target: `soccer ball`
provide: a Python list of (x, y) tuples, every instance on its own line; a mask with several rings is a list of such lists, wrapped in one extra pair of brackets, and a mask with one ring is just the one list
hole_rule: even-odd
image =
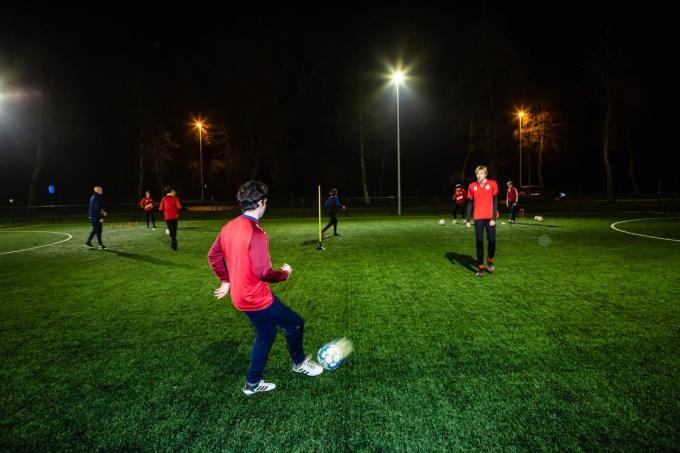
[(169, 228), (168, 230), (166, 227), (165, 232), (165, 234), (168, 235), (170, 234)]
[(353, 345), (350, 339), (344, 337), (340, 337), (326, 344), (320, 348), (317, 354), (317, 361), (327, 370), (336, 370), (349, 356), (353, 351)]
[(440, 226), (444, 226), (446, 223), (446, 221), (444, 219), (440, 219), (438, 223)]
[(544, 222), (542, 221), (544, 220), (542, 216), (536, 216), (536, 220), (540, 222)]

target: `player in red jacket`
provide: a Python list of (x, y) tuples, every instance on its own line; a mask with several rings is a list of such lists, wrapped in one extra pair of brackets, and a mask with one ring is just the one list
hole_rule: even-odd
[(159, 210), (163, 212), (166, 223), (171, 240), (171, 248), (176, 251), (177, 249), (177, 240), (176, 238), (178, 226), (178, 222), (180, 215), (179, 213), (182, 208), (181, 202), (177, 196), (176, 191), (170, 187), (165, 188), (166, 195), (162, 199), (159, 205)]
[(154, 231), (156, 227), (155, 224), (155, 217), (153, 209), (154, 204), (154, 200), (151, 195), (150, 191), (146, 191), (145, 196), (139, 203), (140, 208), (144, 209), (146, 220), (147, 228), (149, 228), (149, 220), (151, 220)]
[(484, 276), (484, 246), (483, 241), (484, 229), (487, 233), (488, 250), (486, 270), (491, 273), (495, 271), (493, 260), (495, 253), (496, 231), (496, 221), (498, 210), (498, 187), (496, 181), (487, 178), (488, 174), (487, 167), (480, 165), (475, 169), (475, 173), (477, 180), (469, 185), (468, 190), (468, 210), (466, 222), (466, 226), (470, 228), (470, 218), (474, 210), (474, 214), (476, 237), (476, 248), (478, 271), (476, 275), (480, 277)]
[(292, 371), (310, 376), (316, 376), (322, 373), (323, 368), (305, 356), (303, 345), (304, 322), (302, 318), (279, 300), (271, 291), (268, 284), (287, 280), (293, 271), (289, 264), (283, 264), (280, 270), (273, 270), (269, 254), (267, 235), (259, 224), (259, 220), (266, 212), (268, 189), (266, 185), (258, 181), (250, 181), (241, 186), (237, 195), (242, 214), (224, 225), (208, 254), (208, 260), (214, 273), (222, 281), (221, 286), (213, 292), (217, 298), (222, 298), (230, 292), (233, 305), (248, 317), (256, 332), (256, 336), (251, 355), (251, 361), (243, 391), (247, 395), (274, 390), (276, 385), (262, 380), (263, 371), (278, 328), (283, 329), (292, 361)]
[(508, 181), (507, 184), (506, 205), (509, 209), (510, 218), (508, 222), (511, 223), (515, 223), (515, 217), (519, 199), (519, 194), (517, 189), (513, 185), (513, 181)]
[(452, 197), (454, 203), (453, 214), (453, 219), (452, 223), (455, 224), (457, 223), (457, 214), (459, 210), (462, 218), (465, 214), (465, 205), (467, 198), (465, 189), (463, 189), (461, 184), (456, 184), (454, 193)]

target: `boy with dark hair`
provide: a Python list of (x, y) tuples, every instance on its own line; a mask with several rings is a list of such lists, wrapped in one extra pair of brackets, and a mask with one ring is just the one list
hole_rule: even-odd
[(467, 198), (465, 189), (463, 189), (461, 184), (456, 184), (454, 193), (452, 198), (454, 202), (453, 215), (453, 219), (452, 223), (455, 224), (457, 223), (457, 214), (459, 210), (462, 218), (465, 215), (464, 208)]
[(285, 305), (273, 294), (268, 284), (287, 280), (293, 271), (289, 264), (283, 264), (280, 270), (273, 270), (269, 254), (267, 235), (259, 225), (259, 219), (264, 215), (267, 205), (268, 188), (264, 183), (257, 181), (249, 181), (241, 186), (237, 195), (242, 214), (224, 225), (208, 254), (208, 260), (214, 273), (222, 282), (220, 287), (213, 292), (219, 300), (230, 292), (233, 305), (248, 317), (256, 332), (256, 336), (251, 355), (251, 361), (243, 391), (246, 395), (274, 390), (277, 386), (262, 379), (264, 368), (278, 328), (283, 330), (292, 361), (292, 371), (310, 376), (316, 376), (322, 373), (323, 368), (305, 356), (303, 345), (304, 320), (300, 316)]
[(334, 236), (340, 236), (337, 232), (337, 212), (338, 208), (347, 209), (341, 202), (339, 198), (337, 189), (332, 189), (329, 194), (329, 196), (325, 202), (324, 207), (326, 208), (329, 219), (329, 223), (322, 229), (322, 234), (333, 225)]
[(470, 219), (474, 209), (474, 214), (476, 238), (476, 249), (478, 270), (477, 277), (483, 277), (485, 273), (484, 266), (484, 246), (483, 242), (484, 230), (487, 232), (488, 250), (486, 271), (490, 273), (495, 271), (493, 260), (495, 253), (496, 232), (495, 228), (498, 209), (498, 187), (496, 181), (487, 178), (488, 171), (486, 166), (480, 165), (475, 169), (476, 181), (471, 183), (468, 188), (468, 209), (466, 223), (467, 228), (471, 228)]
[(175, 251), (177, 251), (177, 240), (176, 238), (178, 226), (179, 213), (182, 208), (181, 202), (177, 196), (176, 192), (172, 187), (168, 186), (165, 189), (166, 194), (162, 199), (159, 205), (159, 210), (163, 212), (166, 223), (171, 240), (171, 248)]

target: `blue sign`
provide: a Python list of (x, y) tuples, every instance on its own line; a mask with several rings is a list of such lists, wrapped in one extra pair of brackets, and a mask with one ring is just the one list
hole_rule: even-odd
[(55, 186), (53, 185), (49, 185), (48, 188), (48, 193), (51, 194), (55, 194)]

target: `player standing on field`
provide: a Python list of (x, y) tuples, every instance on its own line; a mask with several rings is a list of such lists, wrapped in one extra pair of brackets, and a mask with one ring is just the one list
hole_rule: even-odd
[(515, 218), (519, 197), (518, 191), (513, 185), (513, 181), (508, 181), (507, 184), (506, 206), (508, 206), (510, 215), (509, 223), (515, 223)]
[(214, 273), (223, 284), (214, 292), (216, 298), (223, 298), (231, 289), (231, 297), (233, 305), (248, 317), (256, 332), (256, 336), (251, 355), (251, 361), (243, 391), (247, 395), (274, 390), (276, 385), (262, 380), (263, 371), (278, 328), (283, 330), (292, 361), (292, 371), (310, 376), (317, 376), (323, 372), (323, 368), (305, 357), (303, 346), (304, 320), (274, 296), (268, 284), (287, 280), (292, 272), (290, 264), (283, 264), (280, 270), (273, 270), (268, 247), (268, 237), (258, 222), (265, 212), (267, 206), (268, 188), (263, 182), (251, 181), (242, 185), (238, 191), (237, 198), (242, 214), (225, 225), (212, 246), (208, 254), (208, 260)]
[(146, 219), (147, 228), (149, 228), (149, 220), (151, 220), (154, 231), (156, 227), (155, 224), (155, 216), (153, 211), (154, 201), (150, 191), (145, 191), (145, 197), (139, 202), (139, 206), (144, 210)]
[(454, 193), (452, 198), (454, 202), (453, 215), (453, 219), (452, 223), (455, 224), (457, 223), (457, 212), (460, 210), (461, 217), (464, 217), (465, 213), (465, 205), (467, 198), (465, 189), (463, 189), (461, 184), (456, 184)]
[(91, 242), (95, 235), (99, 244), (98, 248), (102, 250), (106, 249), (102, 241), (102, 225), (104, 221), (104, 218), (107, 214), (103, 207), (102, 197), (103, 193), (103, 188), (100, 186), (95, 186), (89, 201), (88, 218), (89, 221), (92, 226), (92, 229), (87, 240), (86, 241), (85, 246), (89, 248), (94, 248)]
[(478, 271), (476, 275), (480, 277), (484, 276), (484, 246), (483, 241), (484, 229), (487, 233), (488, 249), (486, 271), (490, 273), (494, 272), (493, 259), (495, 255), (496, 231), (495, 227), (498, 208), (498, 187), (496, 181), (487, 178), (488, 174), (487, 167), (480, 165), (475, 169), (475, 173), (477, 180), (469, 185), (468, 190), (468, 209), (466, 222), (466, 226), (470, 228), (470, 218), (474, 211), (475, 228), (476, 236), (476, 248)]
[(326, 208), (329, 219), (329, 223), (322, 229), (322, 234), (333, 225), (334, 236), (340, 236), (337, 232), (337, 212), (338, 208), (347, 209), (341, 202), (339, 198), (337, 189), (332, 189), (329, 194), (329, 196), (325, 202), (324, 207)]
[(177, 240), (176, 238), (178, 226), (178, 220), (180, 216), (179, 212), (182, 208), (181, 202), (177, 196), (175, 190), (168, 186), (165, 189), (166, 195), (162, 199), (159, 206), (159, 210), (163, 212), (164, 216), (171, 240), (171, 248), (177, 252)]

